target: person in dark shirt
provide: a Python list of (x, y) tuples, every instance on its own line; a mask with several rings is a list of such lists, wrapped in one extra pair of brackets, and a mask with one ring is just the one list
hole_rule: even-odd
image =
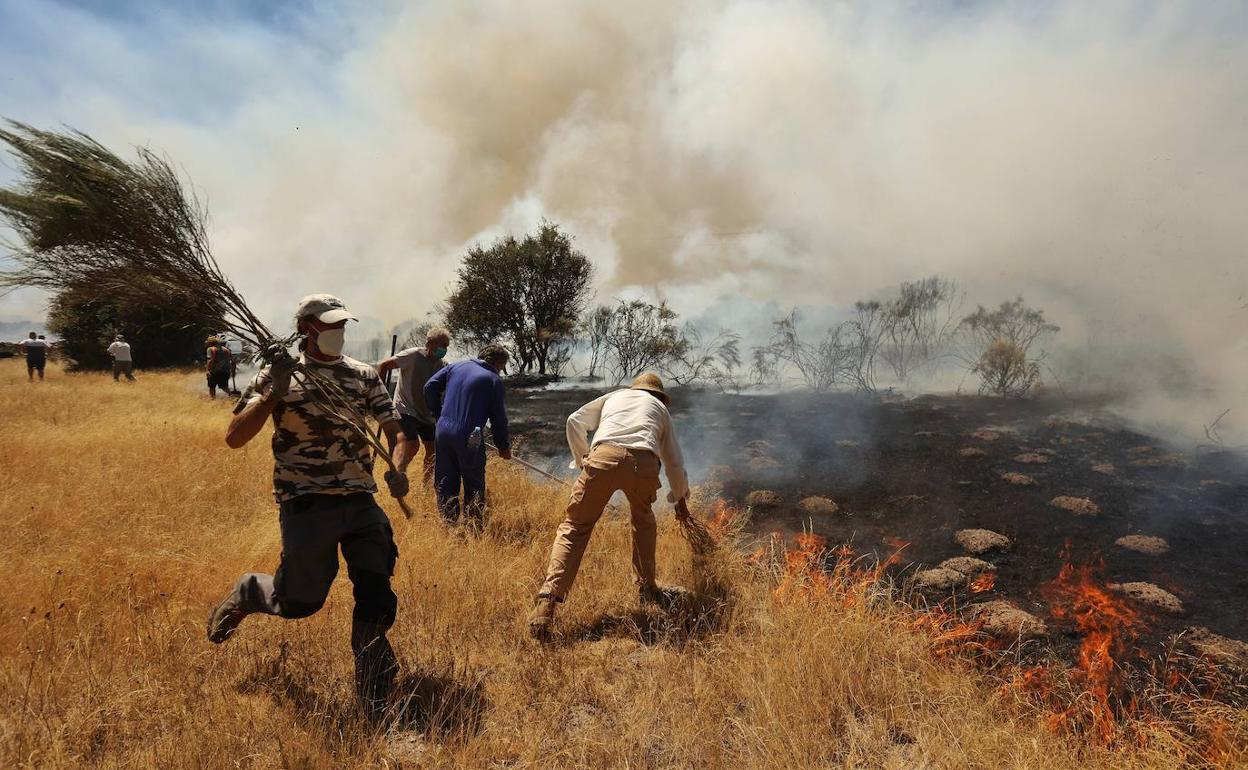
[(230, 379), (234, 372), (235, 365), (232, 353), (223, 339), (214, 336), (207, 339), (208, 346), (205, 353), (206, 363), (206, 376), (209, 393), (211, 398), (215, 399), (217, 388), (228, 394), (230, 389)]
[(500, 458), (510, 459), (510, 442), (505, 405), (504, 386), (499, 374), (505, 370), (509, 357), (505, 349), (496, 345), (488, 345), (479, 352), (479, 357), (446, 366), (432, 375), (424, 386), (425, 401), (436, 422), (434, 479), (439, 511), (448, 524), (460, 523), (460, 495), (462, 486), (464, 514), (478, 528), (484, 523), (486, 451), (484, 429), (488, 421)]

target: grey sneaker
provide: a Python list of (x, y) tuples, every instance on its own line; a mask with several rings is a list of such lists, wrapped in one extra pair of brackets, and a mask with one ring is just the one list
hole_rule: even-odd
[(207, 639), (214, 644), (219, 644), (229, 639), (241, 623), (242, 620), (248, 613), (238, 607), (236, 597), (232, 593), (216, 607), (210, 615), (207, 626)]

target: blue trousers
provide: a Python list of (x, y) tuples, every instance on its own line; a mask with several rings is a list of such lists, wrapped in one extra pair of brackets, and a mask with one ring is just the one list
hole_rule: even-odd
[(478, 525), (482, 523), (485, 495), (486, 448), (483, 441), (477, 449), (473, 450), (468, 447), (468, 437), (439, 429), (436, 435), (434, 479), (439, 511), (444, 520), (450, 523), (457, 523), (460, 517), (460, 496), (462, 487), (465, 516)]

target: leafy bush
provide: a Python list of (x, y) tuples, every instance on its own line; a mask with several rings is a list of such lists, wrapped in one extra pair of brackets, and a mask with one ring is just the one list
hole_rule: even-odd
[(174, 309), (175, 305), (161, 307), (125, 302), (91, 288), (61, 290), (54, 297), (49, 308), (48, 329), (62, 338), (59, 347), (72, 369), (101, 370), (112, 365), (107, 349), (116, 333), (123, 333), (133, 348), (135, 364), (143, 368), (190, 365), (203, 358), (205, 338), (218, 330), (203, 323), (205, 309), (195, 307), (195, 298), (186, 298), (183, 313)]

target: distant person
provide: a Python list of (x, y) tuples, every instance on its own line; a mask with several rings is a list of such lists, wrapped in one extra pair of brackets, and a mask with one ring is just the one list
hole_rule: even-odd
[(395, 394), (395, 401), (404, 435), (408, 442), (404, 459), (410, 463), (416, 456), (419, 449), (423, 446), (423, 478), (426, 485), (432, 480), (434, 470), (436, 423), (425, 401), (424, 387), (432, 375), (445, 366), (444, 359), (447, 354), (451, 339), (448, 329), (438, 327), (428, 331), (424, 348), (408, 348), (380, 362), (377, 367), (378, 373), (384, 376), (388, 371), (397, 368), (399, 373)]
[(39, 380), (43, 380), (49, 345), (43, 337), (32, 330), (29, 334), (29, 338), (18, 343), (25, 355), (29, 381), (33, 381), (37, 371)]
[(435, 484), (439, 513), (448, 524), (459, 524), (461, 511), (460, 498), (462, 484), (464, 516), (478, 528), (483, 524), (485, 501), (486, 455), (484, 427), (489, 422), (500, 458), (511, 459), (510, 444), (503, 383), (499, 375), (505, 371), (509, 356), (505, 349), (497, 345), (486, 345), (477, 358), (458, 362), (442, 368), (430, 377), (424, 388), (425, 401), (436, 420)]
[[(307, 617), (321, 610), (339, 569), (338, 552), (340, 548), (353, 586), (351, 647), (355, 657), (355, 690), (370, 718), (382, 717), (397, 669), (397, 661), (385, 634), (395, 621), (398, 600), (390, 584), (398, 552), (387, 516), (374, 499), (373, 457), (369, 443), (351, 420), (326, 409), (317, 391), (297, 365), (337, 382), (359, 413), (375, 418), (386, 437), (397, 464), (405, 446), (394, 405), (373, 367), (342, 355), (345, 324), (354, 318), (340, 299), (323, 293), (306, 297), (296, 306), (296, 328), (305, 336), (298, 362), (284, 353), (259, 371), (238, 401), (225, 439), (230, 448), (242, 448), (269, 423), (273, 423), (274, 493), (279, 506), (281, 560), (275, 574), (245, 573), (210, 616), (206, 633), (211, 643), (229, 640), (247, 614), (260, 613), (291, 619)], [(409, 492), (406, 475), (389, 470), (384, 476), (391, 495), (399, 499)]]
[[(652, 508), (660, 486), (660, 470), (665, 464), (670, 490), (667, 500), (674, 503), (678, 518), (688, 517), (687, 498), (689, 487), (681, 451), (668, 407), (669, 399), (659, 375), (646, 372), (635, 379), (630, 388), (609, 393), (577, 409), (567, 420), (567, 438), (573, 460), (571, 467), (582, 469), (570, 497), (565, 520), (557, 530), (545, 578), (529, 618), (530, 633), (541, 642), (547, 639), (557, 603), (564, 601), (573, 584), (592, 532), (614, 492), (623, 491), (630, 505), (633, 539), (632, 562), (641, 601), (667, 607), (685, 590), (673, 587), (660, 587), (656, 580), (656, 522)], [(592, 449), (588, 434), (593, 433)]]
[(116, 334), (113, 343), (108, 347), (107, 351), (113, 359), (112, 370), (114, 381), (119, 381), (120, 375), (124, 373), (128, 381), (135, 381), (132, 371), (133, 367), (131, 346), (125, 340), (123, 334)]
[(220, 388), (228, 395), (230, 388), (230, 380), (235, 368), (234, 357), (224, 340), (214, 336), (208, 339), (208, 346), (206, 350), (206, 361), (205, 365), (208, 390), (211, 398), (216, 399), (216, 389)]

